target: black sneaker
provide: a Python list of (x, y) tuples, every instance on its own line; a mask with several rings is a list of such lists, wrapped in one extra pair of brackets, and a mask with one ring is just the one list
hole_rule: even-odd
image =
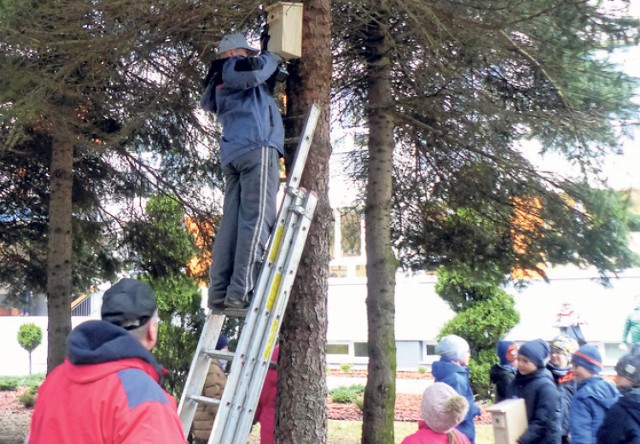
[(235, 297), (227, 296), (224, 301), (224, 306), (228, 308), (239, 309), (243, 309), (247, 308), (250, 304), (249, 300), (245, 297), (241, 297), (239, 298)]
[(225, 308), (225, 296), (214, 298), (209, 298), (208, 301), (208, 307), (213, 310), (221, 310)]

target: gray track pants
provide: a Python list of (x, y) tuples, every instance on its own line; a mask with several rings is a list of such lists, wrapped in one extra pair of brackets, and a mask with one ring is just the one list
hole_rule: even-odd
[(261, 147), (243, 155), (224, 167), (225, 189), (222, 220), (215, 237), (212, 256), (212, 265), (210, 269), (210, 286), (208, 292), (209, 303), (220, 303), (226, 296), (237, 299), (245, 299), (253, 289), (266, 243), (276, 220), (276, 198), (279, 185), (279, 158), (277, 150), (270, 147)]

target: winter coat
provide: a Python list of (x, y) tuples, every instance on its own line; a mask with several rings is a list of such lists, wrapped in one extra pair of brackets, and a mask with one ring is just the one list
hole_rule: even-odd
[(589, 444), (596, 443), (596, 436), (605, 415), (612, 405), (616, 402), (620, 395), (617, 389), (613, 384), (599, 376), (595, 376), (578, 383), (578, 388), (570, 404), (570, 426), (571, 442), (574, 444)]
[[(438, 433), (431, 430), (424, 421), (419, 421), (418, 424), (419, 430), (413, 434), (406, 437), (401, 444), (449, 444), (449, 435), (445, 433)], [(454, 428), (455, 438), (454, 444), (469, 444), (470, 442), (467, 436)]]
[[(275, 441), (275, 407), (277, 383), (277, 368), (269, 368), (265, 380), (256, 409), (254, 420), (260, 423), (260, 444), (273, 444)], [(279, 356), (279, 346), (276, 346), (272, 354), (271, 362), (277, 363)]]
[(126, 330), (108, 322), (95, 320), (82, 323), (71, 332), (67, 340), (68, 359), (50, 373), (40, 388), (32, 417), (28, 444), (97, 444), (101, 443), (172, 444), (185, 443), (185, 437), (178, 414), (175, 399), (164, 391), (159, 384), (161, 369), (152, 354)]
[(435, 361), (432, 365), (432, 373), (436, 382), (442, 382), (447, 384), (453, 388), (457, 393), (466, 398), (469, 404), (469, 410), (465, 418), (456, 428), (468, 437), (471, 443), (475, 443), (475, 430), (474, 417), (480, 414), (482, 410), (474, 403), (474, 396), (469, 381), (469, 369), (442, 357), (439, 361)]
[[(215, 418), (218, 410), (218, 405), (211, 405), (199, 404), (197, 407), (191, 431), (195, 442), (207, 442), (210, 436)], [(212, 360), (205, 380), (203, 391), (203, 395), (210, 398), (221, 399), (227, 381), (227, 377), (218, 361)]]
[(549, 364), (547, 367), (550, 371), (560, 394), (560, 403), (557, 416), (561, 434), (564, 440), (568, 437), (570, 432), (569, 425), (569, 411), (570, 403), (577, 388), (577, 381), (573, 373), (568, 369), (559, 369)]
[(528, 424), (526, 431), (518, 439), (519, 444), (557, 444), (561, 442), (559, 425), (557, 419), (560, 396), (550, 373), (547, 369), (543, 368), (525, 376), (518, 372), (508, 391), (508, 398), (523, 398), (525, 402)]
[(633, 388), (624, 392), (622, 397), (609, 409), (597, 434), (597, 444), (640, 444), (640, 388)]
[(501, 365), (502, 364), (494, 364), (490, 369), (489, 375), (490, 377), (490, 382), (495, 385), (495, 404), (506, 399), (508, 387), (515, 378), (516, 370), (514, 367)]
[(283, 156), (284, 130), (281, 115), (273, 98), (270, 94), (267, 80), (276, 72), (278, 65), (278, 57), (265, 51), (261, 55), (254, 57), (235, 56), (227, 59), (213, 61), (211, 70), (220, 70), (219, 74), (210, 72), (207, 78), (215, 83), (215, 100), (214, 111), (223, 129), (223, 135), (220, 141), (221, 161), (223, 168), (237, 158), (255, 149), (268, 146), (276, 149)]

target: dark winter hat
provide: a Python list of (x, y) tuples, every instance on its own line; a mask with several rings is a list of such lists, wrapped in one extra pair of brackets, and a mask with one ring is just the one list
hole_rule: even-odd
[(470, 348), (466, 340), (459, 336), (455, 335), (447, 335), (440, 340), (436, 346), (435, 353), (450, 360), (461, 360), (470, 352)]
[(498, 342), (496, 349), (498, 357), (501, 365), (508, 365), (516, 360), (518, 352), (518, 347), (514, 342), (503, 340)]
[(596, 347), (592, 345), (585, 344), (576, 351), (572, 356), (572, 364), (575, 366), (579, 366), (584, 368), (593, 374), (599, 374), (603, 367), (601, 355)]
[(535, 340), (529, 341), (519, 347), (518, 354), (522, 355), (534, 364), (538, 368), (544, 368), (550, 356), (550, 349), (548, 343), (540, 339)]
[(453, 388), (446, 384), (441, 382), (435, 382), (426, 389), (423, 394), (421, 406), (421, 417), (431, 430), (437, 433), (446, 433), (458, 425), (465, 417), (469, 408), (468, 402), (464, 397), (459, 395)]
[(102, 319), (109, 322), (129, 330), (137, 328), (146, 324), (153, 315), (157, 307), (156, 298), (149, 284), (138, 280), (125, 278), (115, 284), (104, 293), (101, 312)]
[(259, 50), (254, 48), (250, 47), (244, 35), (240, 33), (232, 33), (224, 36), (220, 42), (217, 48), (217, 52), (218, 56), (232, 49), (239, 49), (241, 48), (247, 50), (251, 55), (255, 55), (259, 53)]
[(617, 374), (631, 381), (634, 387), (640, 387), (640, 355), (636, 353), (629, 353), (622, 356), (617, 363), (615, 367), (615, 370)]

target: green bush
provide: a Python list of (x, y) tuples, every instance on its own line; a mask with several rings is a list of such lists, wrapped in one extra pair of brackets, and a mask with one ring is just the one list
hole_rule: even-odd
[(343, 363), (344, 364), (340, 364), (340, 367), (341, 371), (345, 372), (345, 373), (350, 371), (352, 369), (352, 365), (351, 364)]
[(35, 404), (37, 396), (37, 387), (35, 387), (36, 391), (36, 393), (33, 392), (33, 386), (32, 389), (31, 389), (27, 391), (19, 397), (19, 401), (23, 404), (24, 407), (28, 408), (32, 408)]
[(419, 367), (417, 370), (418, 373), (420, 374), (424, 374), (428, 371), (427, 370), (425, 367)]
[(4, 377), (0, 379), (0, 391), (14, 391), (18, 387), (18, 383), (16, 379), (17, 378)]
[(330, 394), (333, 402), (340, 403), (355, 403), (358, 397), (364, 395), (364, 386), (359, 384), (355, 385), (352, 385), (348, 387), (343, 386), (330, 390)]
[(463, 337), (469, 344), (471, 352), (470, 373), (470, 382), (473, 392), (482, 400), (491, 399), (492, 388), (489, 379), (489, 369), (497, 360), (495, 348), (499, 340), (515, 325), (519, 322), (519, 316), (512, 297), (499, 287), (500, 279), (488, 269), (479, 272), (465, 267), (459, 267), (454, 270), (440, 269), (438, 275), (437, 292), (457, 313), (455, 317), (445, 324), (439, 334), (438, 339), (447, 335), (454, 334)]
[(357, 408), (362, 412), (364, 407), (364, 396), (361, 395), (356, 398), (353, 403), (354, 403)]

